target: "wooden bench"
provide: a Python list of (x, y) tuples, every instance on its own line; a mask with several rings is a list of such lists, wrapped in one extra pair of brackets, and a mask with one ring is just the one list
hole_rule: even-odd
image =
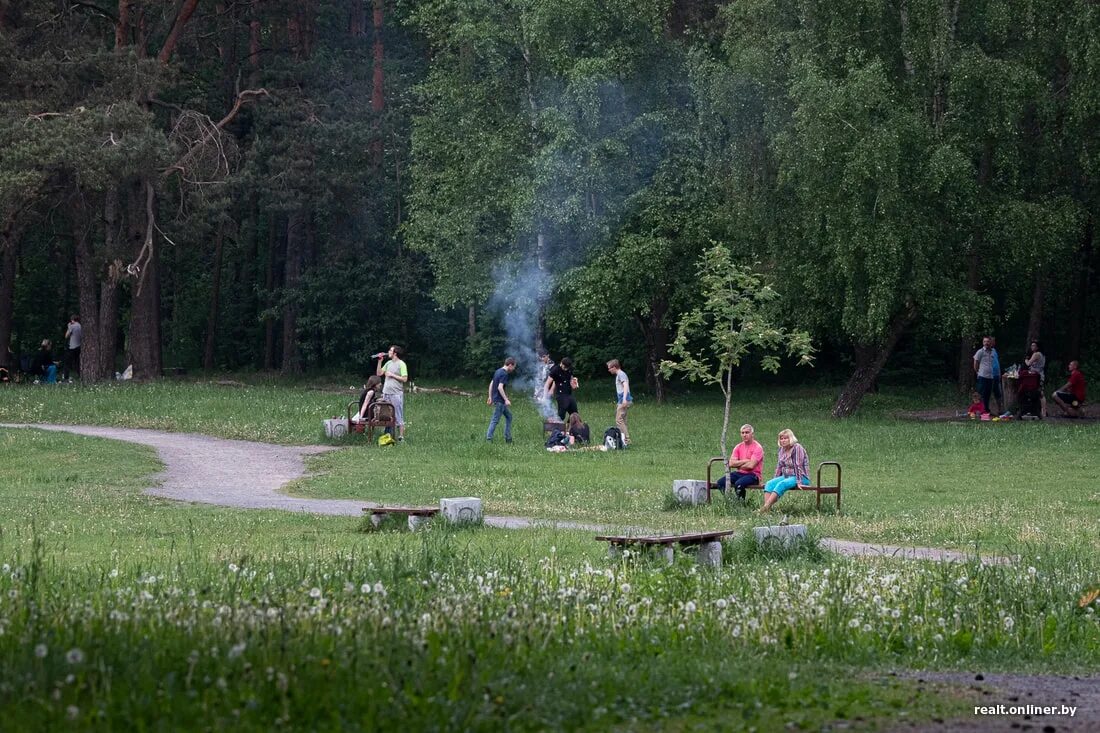
[(381, 506), (377, 507), (365, 507), (363, 511), (369, 513), (373, 525), (378, 528), (389, 514), (393, 514), (408, 517), (408, 525), (411, 530), (415, 530), (421, 526), (429, 519), (435, 516), (440, 511), (438, 507), (392, 507)]
[[(787, 491), (813, 491), (816, 495), (816, 508), (821, 509), (821, 495), (836, 495), (836, 508), (839, 512), (841, 505), (841, 476), (842, 470), (839, 462), (831, 461), (825, 461), (818, 464), (815, 484), (806, 486), (797, 485)], [(716, 482), (711, 480), (712, 470), (715, 463), (719, 463), (726, 467), (726, 459), (722, 457), (714, 457), (707, 464), (706, 477), (707, 503), (711, 502), (711, 494)], [(835, 467), (835, 482), (831, 485), (822, 484), (822, 469), (826, 466)], [(763, 484), (754, 484), (744, 488), (755, 490), (763, 490)], [(726, 486), (727, 492), (732, 487)]]
[(673, 561), (673, 545), (688, 546), (700, 546), (699, 563), (717, 566), (721, 564), (721, 539), (733, 535), (736, 530), (726, 530), (676, 535), (624, 536), (598, 535), (595, 540), (609, 542), (609, 554), (614, 558), (620, 556), (623, 549), (628, 546), (635, 545), (650, 548), (657, 548), (669, 563)]

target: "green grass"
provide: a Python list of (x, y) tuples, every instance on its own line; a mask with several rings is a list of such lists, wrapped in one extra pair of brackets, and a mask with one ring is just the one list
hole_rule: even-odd
[[(1044, 547), (1013, 567), (847, 560), (813, 550), (772, 557), (741, 542), (729, 547), (725, 569), (701, 570), (684, 556), (670, 567), (642, 555), (611, 563), (604, 547), (582, 532), (432, 527), (428, 532), (359, 532), (360, 519), (181, 505), (141, 494), (157, 464), (151, 450), (119, 442), (37, 431), (5, 430), (0, 435), (0, 709), (4, 730), (204, 729), (671, 730), (694, 728), (816, 729), (835, 720), (876, 722), (966, 715), (969, 693), (893, 680), (883, 673), (891, 669), (960, 668), (1081, 671), (1100, 663), (1100, 630), (1094, 606), (1078, 609), (1077, 598), (1100, 578), (1100, 564), (1091, 553)], [(418, 441), (390, 452), (414, 456)], [(376, 458), (377, 447), (353, 449)]]
[[(760, 493), (750, 494), (750, 509), (716, 506), (674, 511), (663, 510), (673, 479), (702, 478), (707, 458), (717, 454), (722, 405), (712, 397), (686, 397), (662, 407), (640, 399), (629, 415), (635, 447), (623, 453), (550, 454), (542, 449), (541, 421), (526, 400), (516, 399), (516, 445), (487, 444), (483, 437), (489, 414), (478, 384), (461, 384), (480, 396), (413, 395), (408, 398), (409, 443), (382, 450), (357, 437), (327, 442), (320, 436), (320, 419), (339, 413), (354, 393), (346, 387), (162, 383), (153, 385), (107, 385), (91, 388), (13, 388), (0, 390), (0, 421), (88, 422), (155, 428), (284, 443), (335, 443), (349, 449), (310, 459), (315, 474), (292, 488), (303, 496), (433, 505), (441, 496), (480, 496), (490, 513), (675, 529), (753, 527)], [(776, 509), (816, 528), (821, 535), (868, 541), (1011, 552), (1026, 544), (1099, 549), (1100, 493), (1095, 480), (1100, 449), (1100, 428), (1094, 424), (917, 422), (893, 417), (900, 410), (950, 406), (951, 394), (939, 389), (869, 396), (860, 416), (839, 422), (828, 415), (834, 391), (822, 388), (740, 390), (735, 393), (732, 435), (743, 421), (753, 423), (774, 467), (774, 434), (791, 426), (808, 450), (812, 461), (839, 460), (844, 468), (843, 514), (814, 510), (812, 495), (787, 495)], [(609, 384), (586, 383), (580, 394), (583, 413), (597, 435), (614, 420)]]

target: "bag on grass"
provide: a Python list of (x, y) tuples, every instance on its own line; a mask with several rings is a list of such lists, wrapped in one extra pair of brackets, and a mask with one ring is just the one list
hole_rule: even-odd
[(609, 450), (619, 450), (625, 447), (621, 432), (618, 428), (613, 426), (607, 429), (604, 434), (603, 444)]
[(558, 446), (567, 447), (569, 444), (568, 435), (560, 430), (552, 431), (545, 444), (546, 449), (553, 448)]

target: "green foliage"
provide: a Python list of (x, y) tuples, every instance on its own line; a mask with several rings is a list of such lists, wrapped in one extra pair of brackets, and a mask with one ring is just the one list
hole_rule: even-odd
[(698, 279), (701, 304), (681, 317), (674, 340), (668, 349), (674, 360), (662, 361), (661, 368), (666, 375), (680, 372), (690, 380), (719, 386), (726, 398), (720, 446), (725, 454), (734, 371), (749, 353), (758, 352), (762, 369), (773, 373), (779, 371), (781, 355), (794, 358), (800, 366), (812, 364), (812, 347), (808, 332), (785, 330), (776, 323), (773, 306), (779, 294), (757, 274), (733, 262), (727, 248), (716, 245), (705, 252), (699, 264)]

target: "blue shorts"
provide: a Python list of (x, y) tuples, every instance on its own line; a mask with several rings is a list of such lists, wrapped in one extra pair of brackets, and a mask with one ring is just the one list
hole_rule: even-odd
[[(786, 477), (782, 476), (773, 478), (766, 483), (763, 489), (764, 493), (775, 493), (778, 499), (788, 490), (796, 486), (798, 482), (796, 477)], [(809, 481), (805, 480), (803, 485), (809, 485)]]

